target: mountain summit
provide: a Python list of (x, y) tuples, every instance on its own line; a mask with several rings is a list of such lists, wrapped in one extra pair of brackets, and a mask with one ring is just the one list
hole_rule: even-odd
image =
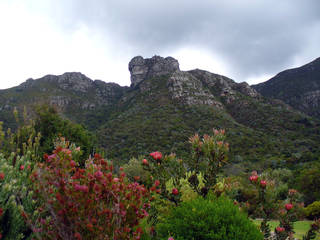
[(296, 68), (283, 71), (278, 74), (266, 82), (251, 86), (266, 97), (280, 99), (294, 108), (299, 110), (311, 116), (315, 117), (320, 118), (320, 58), (318, 58), (313, 61), (303, 66)]
[(160, 56), (154, 56), (151, 58), (144, 59), (144, 58), (140, 56), (135, 56), (129, 63), (129, 69), (131, 76), (131, 86), (133, 87), (135, 86), (143, 80), (157, 76), (168, 74), (172, 73), (178, 70), (179, 70), (179, 64), (177, 60), (171, 57), (168, 57), (164, 58)]

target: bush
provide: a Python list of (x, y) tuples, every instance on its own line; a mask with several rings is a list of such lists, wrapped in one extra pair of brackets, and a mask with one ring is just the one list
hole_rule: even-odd
[(248, 240), (264, 239), (262, 235), (254, 224), (248, 219), (246, 215), (240, 212), (237, 206), (236, 206), (230, 201), (223, 197), (217, 198), (207, 199), (199, 197), (191, 201), (184, 202), (179, 206), (173, 209), (167, 217), (163, 221), (158, 224), (157, 228), (160, 239), (167, 239), (170, 235), (176, 240), (186, 240), (190, 239), (205, 240), (223, 240), (227, 239)]
[(31, 160), (31, 153), (29, 152), (24, 156), (15, 158), (14, 152), (8, 159), (4, 158), (2, 154), (0, 154), (0, 233), (2, 237), (1, 239), (32, 239), (32, 231), (26, 224), (21, 214), (22, 210), (29, 214), (32, 219), (35, 212), (37, 202), (32, 199), (33, 195), (29, 190), (32, 182), (28, 179), (33, 168), (33, 164)]
[(306, 207), (305, 210), (305, 214), (307, 218), (312, 219), (320, 218), (320, 201), (316, 201)]
[(40, 239), (121, 239), (139, 239), (143, 229), (138, 227), (139, 223), (144, 217), (148, 216), (150, 194), (149, 189), (141, 185), (136, 182), (132, 183), (128, 182), (124, 172), (120, 169), (119, 175), (113, 174), (113, 166), (106, 161), (97, 154), (93, 158), (87, 160), (84, 168), (80, 168), (74, 160), (74, 155), (77, 155), (79, 150), (72, 144), (69, 148), (69, 143), (61, 139), (61, 142), (57, 144), (53, 154), (49, 156), (45, 155), (46, 163), (38, 163), (38, 168), (33, 172), (32, 177), (38, 197), (44, 204), (37, 209), (43, 214), (37, 220), (32, 223), (32, 229), (37, 234)]

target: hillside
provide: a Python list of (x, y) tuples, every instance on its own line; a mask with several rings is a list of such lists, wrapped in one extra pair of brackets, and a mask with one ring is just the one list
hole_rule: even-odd
[(75, 72), (70, 72), (59, 76), (51, 75), (47, 75), (39, 79), (30, 79), (16, 87), (4, 90), (0, 90), (0, 114), (1, 118), (7, 127), (14, 127), (14, 122), (12, 112), (15, 106), (22, 111), (24, 105), (31, 111), (32, 106), (46, 104), (55, 106), (61, 114), (70, 119), (77, 122), (83, 123), (89, 127), (98, 125), (103, 121), (104, 117), (99, 115), (102, 111), (105, 115), (109, 111), (125, 92), (128, 87), (122, 87), (114, 83), (108, 83), (98, 80), (93, 81), (81, 73)]
[(320, 58), (318, 58), (313, 61), (303, 66), (296, 68), (283, 71), (275, 76), (266, 82), (251, 86), (264, 96), (271, 98), (280, 99), (294, 108), (311, 116), (315, 117), (320, 118)]
[(129, 64), (129, 70), (131, 74), (132, 87), (122, 87), (116, 84), (90, 80), (81, 73), (67, 73), (60, 76), (49, 75), (37, 80), (29, 80), (17, 87), (0, 91), (0, 119), (7, 121), (14, 106), (21, 106), (46, 103), (56, 105), (63, 116), (87, 126), (90, 130), (94, 131), (100, 140), (101, 146), (105, 149), (107, 157), (122, 162), (126, 162), (133, 156), (144, 155), (156, 150), (166, 153), (174, 152), (187, 158), (189, 153), (188, 138), (195, 133), (203, 134), (211, 132), (213, 128), (226, 129), (231, 151), (230, 160), (233, 164), (229, 166), (231, 171), (236, 172), (256, 167), (263, 168), (270, 166), (275, 167), (309, 161), (316, 160), (320, 154), (318, 146), (320, 142), (320, 122), (293, 110), (287, 105), (279, 101), (271, 100), (262, 96), (255, 90), (245, 83), (237, 83), (226, 77), (198, 69), (190, 71), (180, 71), (178, 61), (170, 57), (166, 58), (155, 56), (149, 59), (138, 57), (133, 58)]

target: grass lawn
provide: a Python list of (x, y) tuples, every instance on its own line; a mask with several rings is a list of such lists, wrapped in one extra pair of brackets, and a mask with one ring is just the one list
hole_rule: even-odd
[[(295, 238), (302, 239), (302, 236), (309, 230), (310, 224), (313, 222), (311, 221), (298, 221), (294, 223), (294, 227), (295, 235), (294, 233)], [(275, 227), (277, 227), (279, 223), (279, 221), (271, 221), (269, 222), (271, 231), (274, 231)], [(255, 224), (259, 226), (261, 222), (261, 220), (253, 220)], [(320, 234), (318, 233), (316, 240), (320, 240)]]

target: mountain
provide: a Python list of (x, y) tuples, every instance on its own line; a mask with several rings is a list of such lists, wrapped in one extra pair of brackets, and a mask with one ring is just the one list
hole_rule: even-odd
[(23, 109), (23, 105), (30, 109), (35, 105), (40, 105), (44, 104), (53, 105), (66, 117), (74, 121), (83, 123), (89, 126), (98, 124), (102, 121), (104, 117), (100, 115), (102, 111), (105, 115), (123, 95), (127, 88), (114, 83), (108, 83), (98, 80), (93, 81), (83, 74), (76, 72), (70, 72), (58, 76), (52, 75), (47, 75), (39, 79), (30, 79), (16, 87), (4, 90), (0, 90), (0, 120), (4, 121), (6, 127), (14, 127), (14, 122), (12, 112), (14, 108)]
[(252, 87), (264, 96), (271, 98), (279, 99), (288, 104), (294, 108), (311, 116), (315, 117), (320, 118), (320, 58), (318, 58), (313, 61), (303, 66), (296, 68), (283, 71), (278, 74), (274, 77), (267, 81), (253, 86)]
[(0, 120), (6, 120), (14, 107), (21, 107), (25, 105), (29, 108), (35, 104), (47, 103), (57, 106), (62, 115), (72, 120), (85, 125), (97, 135), (103, 148), (106, 152), (106, 156), (121, 163), (127, 162), (129, 158), (147, 154), (157, 150), (167, 153), (175, 152), (179, 156), (188, 158), (189, 152), (188, 138), (195, 133), (204, 134), (210, 134), (213, 128), (226, 129), (231, 151), (230, 156), (230, 171), (236, 172), (248, 169), (282, 166), (286, 164), (293, 164), (317, 160), (320, 154), (319, 146), (320, 140), (320, 121), (296, 111), (280, 101), (269, 99), (264, 97), (246, 83), (238, 83), (227, 77), (198, 69), (187, 71), (181, 71), (177, 60), (171, 57), (164, 58), (159, 56), (145, 59), (139, 56), (132, 59), (129, 64), (129, 70), (131, 74), (131, 87), (122, 87), (113, 83), (105, 83), (101, 81), (93, 81), (80, 73), (68, 73), (58, 76), (49, 75), (36, 80), (29, 80), (17, 87), (0, 91)]

